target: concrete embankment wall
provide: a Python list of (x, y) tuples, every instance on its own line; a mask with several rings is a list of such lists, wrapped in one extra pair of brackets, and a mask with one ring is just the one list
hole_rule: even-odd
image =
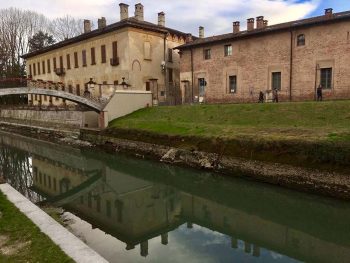
[(24, 109), (0, 109), (0, 120), (4, 121), (9, 120), (19, 121), (20, 123), (29, 125), (42, 124), (45, 126), (51, 125), (53, 127), (62, 125), (65, 127), (98, 127), (98, 114), (94, 112), (86, 111), (55, 110), (46, 110)]
[(109, 122), (117, 118), (124, 116), (133, 112), (140, 109), (152, 106), (152, 93), (148, 91), (142, 91), (128, 90), (122, 91), (118, 90), (107, 105), (104, 110), (104, 124), (106, 128)]

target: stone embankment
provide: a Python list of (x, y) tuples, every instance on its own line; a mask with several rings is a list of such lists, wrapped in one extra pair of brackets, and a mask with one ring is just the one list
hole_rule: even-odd
[(343, 170), (337, 172), (300, 167), (281, 163), (266, 162), (244, 158), (240, 158), (214, 153), (199, 151), (191, 149), (178, 148), (169, 146), (105, 136), (100, 131), (83, 129), (81, 132), (81, 139), (102, 147), (111, 151), (131, 154), (137, 157), (154, 159), (166, 163), (201, 169), (209, 170), (230, 176), (238, 176), (263, 182), (282, 186), (300, 191), (308, 192), (343, 199), (350, 200), (350, 174)]

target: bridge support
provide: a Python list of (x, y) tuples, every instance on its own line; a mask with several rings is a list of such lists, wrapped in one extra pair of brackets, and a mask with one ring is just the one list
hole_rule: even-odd
[(102, 129), (106, 128), (107, 127), (106, 122), (106, 111), (101, 111), (99, 114), (99, 128)]

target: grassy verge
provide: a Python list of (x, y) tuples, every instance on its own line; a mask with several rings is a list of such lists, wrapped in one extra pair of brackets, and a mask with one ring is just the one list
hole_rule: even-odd
[(235, 138), (243, 136), (255, 138), (278, 139), (318, 140), (337, 141), (346, 141), (350, 142), (350, 101), (333, 101), (320, 103), (311, 102), (295, 103), (265, 104), (244, 104), (222, 105), (204, 105), (169, 107), (157, 107), (141, 110), (123, 118), (117, 119), (110, 123), (110, 127), (134, 129), (144, 130), (163, 134), (176, 135), (230, 138)]
[(194, 149), (241, 157), (267, 161), (272, 161), (295, 164), (328, 163), (348, 165), (350, 157), (350, 101), (331, 101), (319, 103), (313, 102), (266, 104), (203, 105), (170, 107), (158, 107), (143, 109), (120, 119), (112, 120), (104, 135), (113, 135), (119, 137)]
[(0, 225), (0, 262), (74, 262), (56, 245), (44, 234), (40, 230), (36, 225), (24, 215), (0, 192), (0, 208), (1, 214)]

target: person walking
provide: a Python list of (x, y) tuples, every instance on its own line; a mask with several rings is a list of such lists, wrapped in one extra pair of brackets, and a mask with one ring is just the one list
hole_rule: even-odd
[(278, 90), (277, 89), (273, 89), (273, 102), (278, 103)]
[(317, 101), (322, 101), (323, 99), (322, 89), (322, 85), (320, 84), (317, 89)]
[(264, 103), (264, 93), (261, 91), (260, 90), (259, 97), (259, 101), (257, 102), (261, 103)]

